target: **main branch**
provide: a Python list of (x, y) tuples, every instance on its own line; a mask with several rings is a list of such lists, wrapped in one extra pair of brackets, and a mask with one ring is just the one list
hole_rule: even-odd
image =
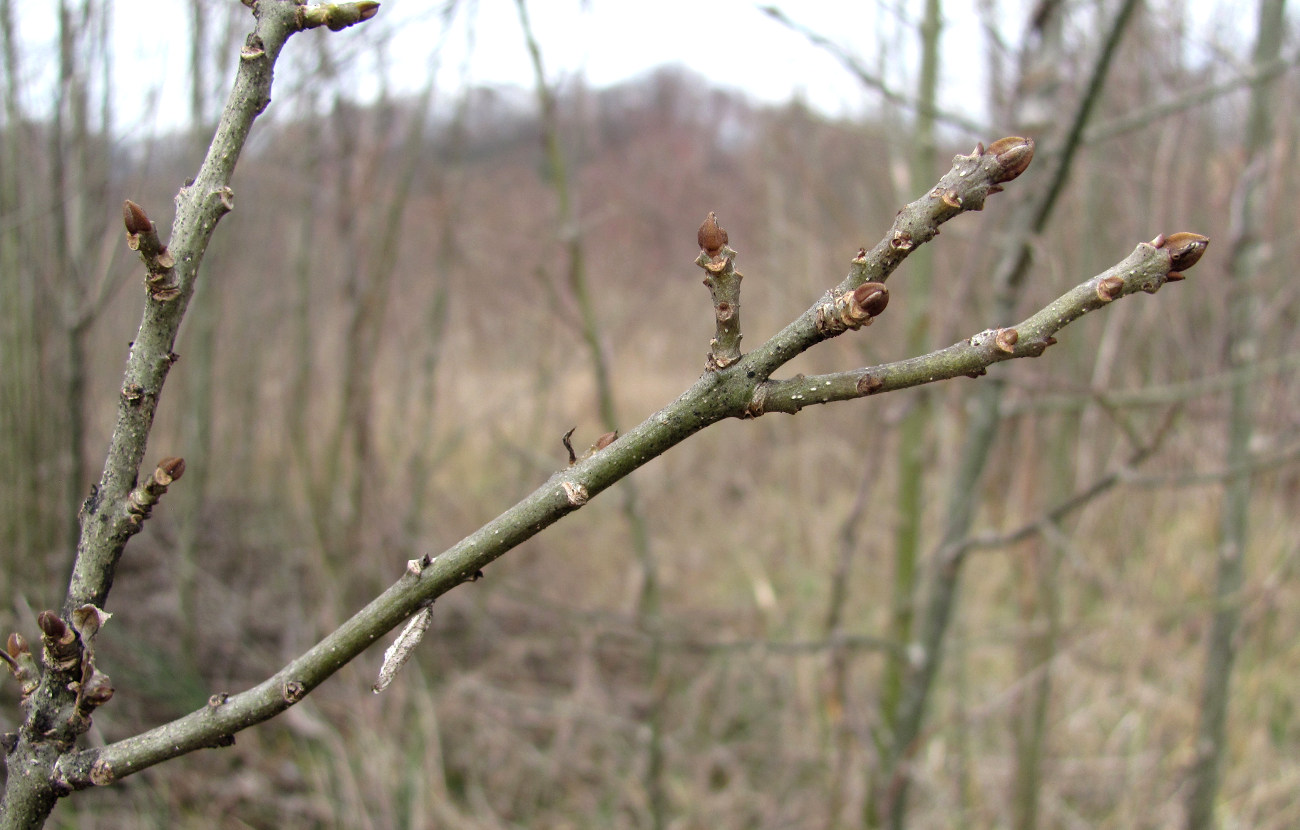
[(690, 436), (723, 419), (756, 417), (767, 411), (795, 411), (805, 403), (847, 398), (979, 372), (993, 363), (1013, 357), (1038, 356), (1051, 341), (1052, 334), (1080, 316), (1136, 290), (1154, 291), (1197, 260), (1207, 240), (1189, 233), (1141, 245), (1128, 259), (1069, 292), (1015, 328), (986, 332), (952, 348), (910, 361), (816, 379), (770, 380), (770, 374), (815, 343), (866, 323), (884, 308), (881, 284), (914, 248), (937, 235), (939, 225), (963, 211), (982, 208), (985, 198), (1023, 171), (1032, 157), (1032, 141), (1008, 138), (954, 159), (953, 167), (933, 189), (901, 211), (890, 230), (873, 251), (860, 250), (844, 280), (787, 327), (754, 352), (719, 367), (718, 360), (680, 397), (610, 444), (555, 473), (533, 493), (442, 554), (411, 562), (397, 582), (327, 637), (258, 686), (240, 694), (216, 696), (203, 709), (135, 737), (103, 747), (63, 755), (58, 768), (62, 783), (72, 789), (106, 784), (160, 762), (198, 749), (229, 743), (234, 733), (281, 713), (403, 621), (461, 583), (475, 579), (491, 562), (587, 503), (594, 496)]

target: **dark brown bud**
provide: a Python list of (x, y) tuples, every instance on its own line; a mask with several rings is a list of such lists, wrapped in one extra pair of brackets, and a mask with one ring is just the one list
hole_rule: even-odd
[(1209, 239), (1199, 234), (1187, 232), (1180, 232), (1171, 235), (1165, 239), (1163, 248), (1169, 251), (1171, 271), (1183, 271), (1195, 265), (1200, 259), (1208, 245)]
[(45, 636), (54, 641), (62, 641), (68, 632), (66, 625), (56, 612), (51, 610), (41, 611), (38, 617), (38, 625)]
[(729, 242), (726, 230), (718, 225), (716, 213), (710, 212), (700, 227), (697, 234), (697, 240), (700, 248), (704, 250), (710, 257), (716, 257), (720, 252), (723, 246)]
[(1096, 291), (1099, 298), (1105, 302), (1109, 302), (1122, 295), (1124, 284), (1123, 279), (1117, 276), (1109, 276), (1099, 281)]
[(876, 376), (871, 374), (865, 374), (856, 382), (856, 390), (861, 394), (867, 395), (874, 394), (882, 389), (884, 385), (883, 380)]
[(853, 302), (864, 310), (869, 317), (875, 317), (881, 314), (887, 306), (889, 301), (889, 294), (888, 289), (883, 283), (875, 282), (867, 282), (855, 289), (853, 297)]
[(123, 215), (125, 227), (128, 234), (137, 235), (151, 231), (152, 223), (142, 208), (130, 200), (124, 200)]
[(989, 146), (988, 152), (996, 157), (1000, 169), (995, 178), (995, 183), (1003, 183), (1015, 179), (1026, 170), (1033, 158), (1035, 144), (1033, 139), (1013, 136), (999, 139)]

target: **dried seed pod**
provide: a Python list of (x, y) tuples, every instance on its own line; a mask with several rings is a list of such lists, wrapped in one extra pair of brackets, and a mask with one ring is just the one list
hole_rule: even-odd
[(112, 698), (115, 690), (108, 675), (97, 670), (93, 670), (91, 677), (83, 682), (80, 695), (81, 701), (81, 708), (85, 713), (102, 705)]
[(989, 146), (988, 153), (996, 157), (1000, 169), (995, 178), (995, 183), (1003, 183), (1015, 179), (1026, 170), (1033, 158), (1035, 144), (1031, 138), (1012, 136), (999, 139)]
[(1165, 239), (1165, 243), (1163, 247), (1169, 251), (1171, 271), (1183, 271), (1195, 265), (1200, 259), (1208, 245), (1209, 239), (1199, 234), (1188, 232), (1179, 232), (1171, 235)]
[(697, 233), (697, 240), (700, 248), (704, 250), (710, 257), (716, 257), (720, 252), (723, 246), (728, 243), (728, 236), (726, 231), (718, 224), (716, 214), (711, 211), (701, 225)]
[(84, 604), (74, 609), (72, 613), (72, 623), (84, 640), (89, 641), (113, 615), (92, 604)]

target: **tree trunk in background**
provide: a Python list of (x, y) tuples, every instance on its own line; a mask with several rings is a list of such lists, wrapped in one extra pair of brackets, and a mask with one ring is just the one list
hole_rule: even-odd
[[(890, 625), (887, 636), (896, 643), (909, 643), (913, 637), (913, 625), (917, 596), (917, 569), (925, 511), (924, 490), (926, 461), (934, 445), (932, 425), (932, 395), (930, 390), (918, 390), (914, 409), (904, 419), (899, 429), (898, 487)], [(934, 132), (942, 22), (940, 0), (927, 0), (920, 28), (921, 61), (917, 93), (917, 107), (909, 167), (909, 192), (903, 201), (913, 198), (932, 180), (937, 154)], [(905, 652), (888, 656), (880, 692), (879, 735), (876, 742), (879, 754), (889, 760), (871, 772), (866, 809), (868, 824), (875, 827), (882, 816), (883, 789), (902, 748), (892, 744), (907, 666)], [(907, 322), (906, 351), (912, 354), (922, 354), (930, 348), (931, 334), (930, 318), (933, 250), (924, 245), (913, 254), (902, 277)]]
[[(979, 486), (999, 426), (1004, 380), (998, 376), (984, 379), (974, 397), (967, 434), (957, 469), (948, 487), (948, 500), (944, 515), (942, 539), (934, 555), (919, 637), (909, 641), (908, 650), (917, 656), (909, 666), (884, 772), (885, 799), (881, 805), (891, 827), (900, 830), (906, 825), (907, 797), (912, 775), (910, 765), (920, 747), (921, 729), (942, 656), (942, 650), (958, 599), (959, 578), (977, 502)], [(991, 319), (998, 325), (1014, 320), (1015, 304), (1031, 262), (1031, 242), (1044, 230), (1060, 195), (1086, 123), (1098, 99), (1121, 36), (1138, 4), (1136, 0), (1127, 0), (1115, 16), (1095, 62), (1087, 89), (1083, 91), (1054, 160), (1056, 166), (1038, 181), (1038, 193), (1027, 200), (1012, 222), (1013, 241), (991, 280), (995, 304)], [(1052, 82), (1020, 93), (1025, 112), (1034, 120), (1052, 113), (1059, 122), (1059, 98)], [(1059, 27), (1060, 3), (1045, 4), (1038, 47), (1038, 65), (1047, 62), (1060, 42), (1052, 28)], [(1033, 106), (1041, 103), (1042, 116), (1034, 113)]]
[[(219, 260), (219, 245), (206, 256), (199, 274), (199, 301), (190, 308), (184, 343), (187, 370), (183, 381), (187, 386), (187, 405), (184, 416), (183, 433), (184, 454), (187, 460), (187, 485), (178, 495), (181, 502), (176, 548), (176, 575), (179, 607), (181, 654), (193, 659), (197, 654), (200, 617), (195, 611), (196, 578), (199, 556), (198, 545), (202, 522), (203, 505), (208, 504), (213, 439), (216, 327), (221, 301), (221, 281), (206, 279), (204, 274), (221, 271), (213, 264)], [(201, 157), (210, 133), (207, 116), (208, 63), (206, 57), (209, 33), (207, 24), (210, 13), (204, 0), (190, 0), (190, 125), (195, 154)]]
[[(532, 28), (525, 0), (515, 0), (534, 73), (550, 183), (557, 197), (559, 225), (567, 256), (567, 286), (579, 310), (582, 337), (588, 351), (602, 425), (607, 432), (616, 432), (620, 428), (613, 382), (606, 355), (600, 314), (593, 300), (586, 269), (586, 253), (566, 159), (561, 140), (556, 99), (545, 75), (540, 48)], [(650, 639), (645, 666), (651, 698), (646, 716), (648, 731), (645, 784), (652, 828), (662, 830), (668, 825), (668, 802), (664, 784), (664, 719), (670, 679), (664, 667), (658, 565), (654, 556), (635, 481), (628, 479), (619, 483), (622, 512), (627, 524), (632, 548), (640, 570), (640, 586), (635, 611), (637, 625)], [(592, 657), (588, 649), (583, 659)]]
[[(1221, 509), (1213, 622), (1208, 641), (1195, 754), (1187, 800), (1187, 827), (1191, 830), (1214, 828), (1214, 806), (1220, 783), (1225, 748), (1230, 679), (1234, 663), (1248, 531), (1251, 472), (1243, 470), (1250, 458), (1249, 445), (1254, 419), (1251, 389), (1244, 373), (1239, 373), (1231, 388), (1226, 441), (1226, 468), (1240, 470), (1225, 485)], [(1275, 76), (1269, 75), (1253, 84), (1246, 128), (1246, 164), (1235, 195), (1231, 229), (1230, 273), (1232, 283), (1227, 293), (1229, 325), (1223, 365), (1230, 372), (1257, 360), (1258, 341), (1254, 321), (1259, 300), (1250, 289), (1267, 256), (1261, 228), (1268, 219), (1265, 204), (1274, 103), (1268, 95)], [(1285, 0), (1260, 0), (1254, 61), (1257, 66), (1270, 63), (1279, 56), (1285, 25)]]

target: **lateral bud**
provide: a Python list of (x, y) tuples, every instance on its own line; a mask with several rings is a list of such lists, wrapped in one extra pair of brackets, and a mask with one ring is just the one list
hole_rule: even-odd
[(1124, 284), (1123, 278), (1112, 275), (1099, 281), (1096, 291), (1098, 298), (1104, 302), (1110, 302), (1122, 295)]
[(1003, 328), (998, 331), (995, 337), (995, 345), (999, 351), (1008, 354), (1014, 354), (1016, 345), (1019, 337), (1017, 329), (1012, 328)]

